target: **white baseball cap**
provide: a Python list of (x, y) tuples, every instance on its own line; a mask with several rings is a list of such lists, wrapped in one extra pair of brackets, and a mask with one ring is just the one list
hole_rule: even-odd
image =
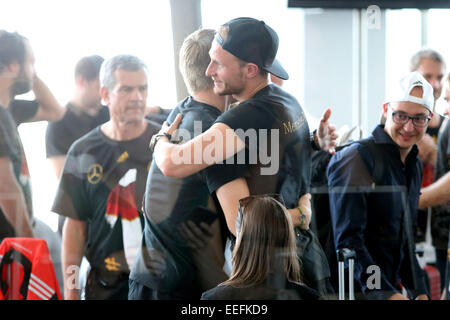
[[(432, 112), (434, 104), (433, 88), (419, 72), (415, 71), (410, 73), (399, 81), (398, 85), (387, 98), (385, 102), (411, 102), (419, 104), (423, 106)], [(423, 94), (421, 98), (414, 96), (410, 95), (410, 94), (414, 87), (422, 87), (423, 91)]]

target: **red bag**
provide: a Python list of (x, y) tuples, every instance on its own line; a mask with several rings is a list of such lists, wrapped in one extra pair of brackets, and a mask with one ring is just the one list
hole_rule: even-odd
[(25, 238), (5, 238), (0, 245), (0, 300), (62, 300), (61, 295), (53, 265), (45, 239)]

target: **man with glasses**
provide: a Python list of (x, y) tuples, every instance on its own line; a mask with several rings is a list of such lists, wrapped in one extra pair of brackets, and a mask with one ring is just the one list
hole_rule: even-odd
[(408, 247), (407, 227), (405, 214), (411, 214), (409, 221), (416, 222), (418, 202), (423, 172), (421, 167), (416, 144), (423, 136), (432, 117), (432, 110), (434, 102), (433, 89), (420, 73), (412, 72), (401, 81), (399, 90), (383, 105), (383, 114), (386, 119), (385, 125), (378, 125), (369, 138), (383, 158), (383, 173), (379, 185), (406, 189), (406, 203), (402, 199), (402, 192), (376, 192), (366, 193), (353, 191), (351, 187), (370, 187), (374, 185), (375, 165), (374, 156), (365, 144), (355, 143), (339, 152), (331, 159), (327, 172), (330, 190), (330, 208), (336, 249), (349, 248), (356, 251), (355, 268), (355, 292), (361, 292), (362, 299), (407, 299), (402, 293), (399, 283), (407, 290), (409, 299), (427, 299), (424, 275), (415, 256)]

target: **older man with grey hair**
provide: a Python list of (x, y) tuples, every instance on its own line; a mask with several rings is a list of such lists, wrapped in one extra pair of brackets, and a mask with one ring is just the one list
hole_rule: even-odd
[(134, 261), (140, 243), (143, 226), (143, 218), (141, 206), (148, 169), (153, 155), (148, 148), (151, 137), (159, 130), (159, 125), (145, 119), (147, 92), (147, 68), (139, 58), (129, 55), (118, 55), (107, 61), (102, 67), (102, 84), (100, 92), (102, 98), (108, 106), (111, 120), (94, 129), (74, 143), (69, 150), (53, 206), (53, 211), (68, 218), (64, 223), (62, 252), (65, 299), (78, 299), (77, 273), (83, 254), (92, 266), (87, 279), (85, 295), (86, 299), (127, 299), (129, 270)]

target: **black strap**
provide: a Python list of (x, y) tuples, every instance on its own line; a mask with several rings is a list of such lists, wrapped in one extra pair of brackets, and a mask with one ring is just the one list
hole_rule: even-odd
[(384, 172), (385, 171), (384, 166), (384, 161), (383, 152), (381, 148), (374, 142), (373, 138), (366, 138), (358, 141), (360, 143), (366, 146), (369, 150), (374, 162), (372, 177), (373, 181), (374, 181), (375, 185), (381, 185), (383, 184)]
[[(3, 270), (7, 265), (11, 265), (14, 260), (19, 263), (23, 266), (24, 270), (24, 274), (22, 283), (20, 288), (20, 292), (25, 300), (27, 296), (29, 282), (31, 274), (32, 264), (30, 260), (20, 252), (16, 249), (12, 249), (5, 253), (0, 263), (0, 275), (3, 274)], [(0, 276), (0, 287), (3, 295), (5, 296), (9, 288), (9, 283)]]

